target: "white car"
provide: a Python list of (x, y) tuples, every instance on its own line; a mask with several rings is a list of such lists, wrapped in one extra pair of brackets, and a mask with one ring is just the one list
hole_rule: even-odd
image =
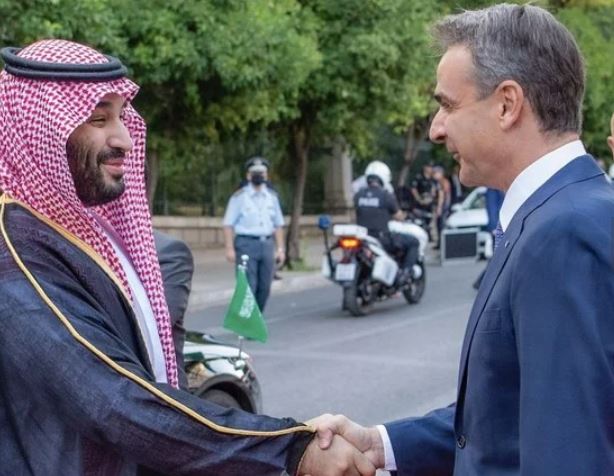
[(467, 197), (460, 203), (452, 205), (451, 209), (451, 213), (446, 222), (446, 228), (456, 229), (469, 228), (478, 228), (481, 230), (478, 234), (478, 253), (480, 257), (485, 259), (491, 257), (493, 252), (493, 244), (492, 235), (486, 229), (488, 222), (488, 217), (486, 209), (486, 202), (485, 197), (486, 187), (477, 187), (469, 193)]

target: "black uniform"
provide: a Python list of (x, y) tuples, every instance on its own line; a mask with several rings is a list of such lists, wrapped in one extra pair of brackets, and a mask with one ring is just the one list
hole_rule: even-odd
[(401, 263), (404, 268), (409, 270), (417, 262), (419, 242), (415, 237), (408, 235), (388, 232), (388, 223), (398, 211), (399, 207), (395, 196), (377, 185), (371, 183), (367, 188), (363, 188), (354, 195), (354, 202), (358, 225), (366, 227), (370, 235), (379, 239), (386, 250), (395, 257), (402, 255)]
[(412, 190), (416, 190), (424, 203), (415, 202), (415, 207), (431, 212), (436, 204), (438, 191), (438, 183), (433, 179), (427, 178), (422, 174), (418, 174), (412, 181), (410, 186)]

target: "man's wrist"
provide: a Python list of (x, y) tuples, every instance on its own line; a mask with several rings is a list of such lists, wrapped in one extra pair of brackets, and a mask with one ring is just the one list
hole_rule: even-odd
[(295, 433), (295, 440), (288, 449), (286, 459), (286, 472), (289, 476), (293, 476), (297, 475), (305, 457), (305, 454), (309, 445), (313, 441), (316, 436), (316, 433)]
[(390, 439), (387, 430), (384, 425), (378, 425), (372, 428), (372, 447), (378, 446), (374, 450), (374, 452), (377, 456), (377, 467), (390, 471), (395, 471), (397, 470), (395, 457)]

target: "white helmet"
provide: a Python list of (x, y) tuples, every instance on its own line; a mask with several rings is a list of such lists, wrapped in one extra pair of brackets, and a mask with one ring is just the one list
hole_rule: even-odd
[(391, 172), (388, 166), (384, 163), (380, 161), (373, 161), (368, 164), (365, 170), (364, 174), (367, 179), (370, 176), (376, 176), (381, 180), (384, 187), (389, 187), (391, 180)]

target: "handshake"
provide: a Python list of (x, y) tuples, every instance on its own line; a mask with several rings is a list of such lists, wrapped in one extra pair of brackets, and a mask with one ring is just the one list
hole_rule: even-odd
[(383, 442), (377, 427), (364, 427), (341, 415), (325, 414), (306, 422), (317, 430), (317, 436), (308, 446), (305, 452), (298, 471), (299, 476), (374, 476), (377, 468), (384, 468), (385, 462)]

